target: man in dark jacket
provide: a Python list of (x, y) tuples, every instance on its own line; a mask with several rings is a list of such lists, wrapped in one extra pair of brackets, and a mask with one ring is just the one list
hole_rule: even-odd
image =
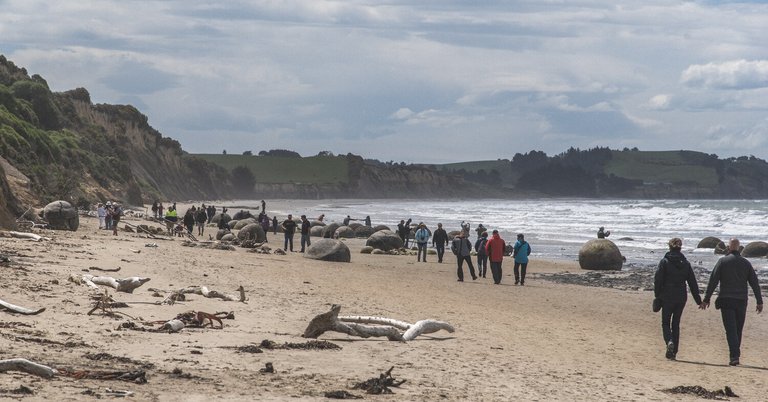
[(300, 252), (305, 252), (305, 247), (311, 246), (310, 236), (310, 232), (311, 224), (307, 219), (306, 215), (301, 215), (301, 222), (302, 220), (301, 229), (301, 248)]
[(654, 279), (654, 296), (662, 301), (661, 321), (663, 337), (666, 349), (666, 358), (674, 361), (679, 348), (680, 326), (681, 317), (687, 301), (686, 282), (697, 305), (702, 303), (695, 275), (690, 264), (681, 252), (682, 240), (678, 238), (673, 238), (668, 242), (669, 250), (659, 263)]
[(297, 225), (295, 221), (294, 222), (290, 213), (285, 221), (282, 222), (281, 226), (284, 232), (284, 251), (288, 252), (289, 248), (292, 253), (293, 251), (293, 238)]
[(719, 259), (714, 268), (710, 277), (704, 300), (699, 308), (705, 309), (709, 307), (711, 296), (719, 284), (719, 295), (715, 302), (715, 306), (720, 309), (730, 354), (729, 364), (733, 366), (740, 364), (740, 348), (742, 337), (742, 332), (745, 321), (748, 301), (748, 291), (747, 284), (751, 285), (756, 301), (756, 311), (761, 314), (763, 307), (762, 297), (758, 279), (754, 269), (749, 261), (740, 255), (739, 249), (740, 243), (738, 239), (734, 238), (729, 241), (729, 254)]
[(463, 263), (466, 261), (469, 267), (469, 270), (473, 280), (477, 279), (471, 257), (472, 243), (465, 237), (463, 232), (455, 237), (452, 243), (452, 252), (456, 255), (458, 268), (457, 269), (458, 282), (463, 282)]
[(436, 249), (439, 263), (442, 263), (445, 250), (445, 247), (448, 243), (448, 236), (447, 232), (443, 228), (442, 223), (438, 223), (438, 227), (433, 234), (432, 240), (432, 244)]

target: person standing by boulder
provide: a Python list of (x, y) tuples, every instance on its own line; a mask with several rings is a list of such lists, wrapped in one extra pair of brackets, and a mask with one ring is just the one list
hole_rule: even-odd
[[(273, 216), (272, 222), (273, 230), (273, 235), (276, 235), (277, 232), (278, 222), (277, 216)], [(290, 214), (289, 217), (290, 219)]]
[(423, 222), (420, 222), (415, 235), (415, 241), (418, 247), (417, 262), (419, 261), (426, 262), (427, 249), (427, 245), (430, 237), (430, 233)]
[(118, 229), (118, 225), (122, 215), (124, 214), (122, 207), (119, 204), (115, 203), (112, 208), (112, 213), (111, 213), (113, 233), (114, 236), (117, 236)]
[(522, 287), (524, 285), (527, 266), (529, 261), (528, 258), (531, 252), (531, 247), (524, 239), (524, 235), (521, 233), (517, 235), (517, 241), (513, 248), (513, 254), (515, 262), (514, 264), (515, 286), (519, 283)]
[(437, 224), (438, 227), (433, 234), (432, 241), (432, 245), (436, 248), (438, 259), (438, 263), (442, 263), (445, 250), (445, 247), (448, 243), (448, 236), (447, 232), (443, 228), (442, 222)]
[(367, 217), (366, 215), (364, 222), (365, 226), (369, 227), (373, 226), (371, 224), (371, 219), (369, 215)]
[(266, 213), (266, 202), (263, 200), (261, 200), (261, 208), (262, 212)]
[(195, 217), (195, 211), (194, 206), (186, 211), (184, 216), (183, 219), (183, 223), (186, 229), (187, 233), (191, 235), (192, 234), (196, 218)]
[(487, 231), (483, 231), (479, 236), (475, 244), (475, 250), (477, 254), (478, 276), (485, 278), (486, 276), (488, 260), (488, 255), (486, 250), (487, 238), (488, 234)]
[(668, 242), (669, 250), (659, 262), (654, 278), (654, 296), (661, 301), (661, 317), (662, 333), (666, 350), (666, 359), (675, 360), (679, 348), (680, 326), (681, 317), (687, 301), (686, 283), (697, 305), (701, 305), (702, 303), (697, 282), (691, 265), (681, 251), (683, 241), (679, 238), (673, 238)]
[(471, 257), (472, 243), (465, 237), (463, 232), (460, 232), (454, 239), (452, 243), (452, 250), (457, 258), (457, 274), (459, 282), (463, 282), (464, 278), (463, 271), (463, 265), (466, 260), (469, 267), (469, 270), (473, 280), (477, 279)]
[(283, 221), (281, 226), (284, 232), (284, 237), (285, 241), (283, 250), (287, 252), (290, 249), (291, 252), (293, 252), (293, 238), (297, 225), (295, 221), (294, 222), (290, 213), (285, 221)]
[(597, 234), (597, 238), (602, 239), (607, 238), (611, 233), (610, 231), (606, 231), (605, 232), (604, 227), (601, 226), (598, 231)]
[(492, 275), (494, 284), (500, 284), (502, 277), (502, 262), (505, 254), (506, 246), (505, 241), (500, 236), (498, 230), (493, 230), (491, 239), (487, 241), (485, 246), (487, 255), (490, 260)]
[(307, 219), (306, 215), (301, 215), (301, 241), (300, 239), (301, 244), (301, 248), (300, 252), (305, 252), (305, 249), (311, 245), (310, 236), (310, 232), (311, 224)]
[(158, 202), (159, 201), (155, 200), (152, 205), (151, 208), (153, 215), (154, 218), (158, 218)]
[(98, 203), (97, 210), (97, 214), (99, 221), (99, 229), (105, 229), (106, 227), (106, 222), (105, 224), (106, 216), (106, 210), (103, 204), (102, 203)]
[(105, 228), (108, 230), (112, 230), (112, 229), (113, 215), (112, 217), (113, 211), (112, 203), (111, 201), (107, 201), (105, 207)]
[(204, 234), (204, 229), (207, 219), (207, 212), (205, 207), (204, 206), (200, 208), (199, 208), (196, 213), (196, 222), (198, 229), (198, 235), (201, 236)]
[(738, 239), (734, 238), (729, 241), (729, 254), (719, 259), (711, 274), (703, 302), (700, 306), (701, 310), (709, 307), (712, 294), (719, 284), (719, 295), (715, 302), (716, 309), (720, 309), (730, 355), (729, 365), (735, 366), (740, 364), (740, 349), (743, 327), (745, 322), (748, 302), (748, 290), (747, 285), (751, 286), (756, 300), (756, 310), (759, 315), (763, 309), (763, 302), (759, 282), (754, 269), (749, 261), (740, 255), (740, 243)]

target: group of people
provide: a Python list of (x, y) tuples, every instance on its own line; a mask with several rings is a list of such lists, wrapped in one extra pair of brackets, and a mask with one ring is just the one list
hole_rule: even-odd
[(691, 265), (681, 251), (682, 239), (674, 238), (668, 242), (669, 250), (658, 264), (654, 279), (654, 310), (660, 307), (661, 313), (662, 333), (665, 344), (665, 358), (675, 360), (680, 346), (680, 325), (681, 317), (687, 301), (686, 284), (700, 310), (709, 308), (713, 293), (719, 287), (719, 294), (715, 301), (715, 308), (720, 310), (729, 350), (729, 365), (735, 366), (740, 364), (742, 334), (748, 306), (748, 286), (752, 288), (756, 304), (756, 313), (762, 313), (763, 305), (761, 291), (756, 273), (750, 262), (740, 255), (740, 241), (735, 238), (729, 240), (728, 247), (728, 254), (718, 260), (711, 274), (703, 300), (700, 296), (696, 278)]
[(115, 202), (108, 201), (104, 204), (100, 203), (97, 204), (97, 214), (99, 221), (99, 229), (111, 230), (116, 237), (119, 222), (124, 213), (122, 206)]

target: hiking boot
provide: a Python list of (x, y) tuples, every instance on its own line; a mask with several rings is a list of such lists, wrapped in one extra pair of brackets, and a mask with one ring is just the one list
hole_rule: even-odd
[(675, 360), (675, 347), (674, 342), (670, 341), (669, 341), (666, 347), (666, 352), (665, 357), (670, 360)]
[(739, 358), (732, 358), (729, 363), (730, 366), (738, 366), (740, 363)]

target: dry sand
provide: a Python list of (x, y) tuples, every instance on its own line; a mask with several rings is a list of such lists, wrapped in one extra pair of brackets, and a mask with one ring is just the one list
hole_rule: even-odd
[[(440, 265), (432, 255), (428, 263), (417, 263), (414, 257), (358, 254), (363, 240), (351, 240), (352, 264), (312, 261), (295, 252), (285, 256), (183, 247), (180, 240), (156, 241), (123, 231), (116, 237), (98, 228), (96, 218), (83, 218), (78, 232), (47, 232), (54, 240), (38, 243), (16, 239), (0, 238), (0, 250), (18, 263), (0, 270), (0, 299), (28, 307), (48, 308), (38, 316), (19, 316), (0, 310), (0, 359), (22, 357), (58, 368), (97, 370), (135, 370), (145, 363), (148, 384), (104, 380), (44, 379), (17, 372), (0, 373), (0, 397), (27, 400), (90, 400), (106, 396), (105, 388), (134, 391), (133, 400), (320, 400), (325, 392), (345, 389), (354, 394), (364, 395), (348, 386), (375, 376), (393, 366), (395, 377), (408, 380), (393, 395), (365, 396), (368, 400), (459, 400), (463, 401), (552, 400), (692, 400), (660, 391), (679, 385), (700, 385), (713, 390), (728, 385), (744, 400), (768, 400), (768, 319), (754, 313), (751, 299), (740, 367), (728, 367), (727, 348), (718, 311), (697, 311), (691, 302), (683, 318), (682, 342), (676, 363), (665, 360), (658, 315), (650, 312), (651, 293), (556, 284), (536, 277), (539, 272), (579, 271), (577, 263), (532, 260), (526, 287), (512, 286), (512, 260), (505, 261), (503, 285), (494, 286), (490, 278), (457, 283), (453, 255)], [(456, 333), (440, 332), (405, 343), (328, 333), (319, 338), (341, 345), (342, 350), (266, 350), (260, 354), (240, 353), (230, 347), (258, 344), (265, 339), (281, 342), (305, 342), (301, 335), (312, 316), (328, 311), (331, 304), (342, 304), (342, 314), (378, 315), (412, 322), (429, 317), (454, 324)], [(187, 329), (175, 334), (116, 330), (122, 319), (87, 314), (92, 304), (88, 297), (96, 292), (66, 279), (91, 267), (122, 269), (113, 277), (146, 276), (152, 280), (131, 294), (110, 292), (119, 302), (149, 302), (118, 310), (147, 321), (166, 320), (186, 311), (234, 311), (235, 320), (226, 320), (224, 329)], [(184, 304), (158, 305), (149, 288), (170, 290), (198, 284), (231, 294), (242, 284), (249, 299), (246, 304), (192, 296)], [(135, 362), (91, 361), (83, 355), (102, 352), (131, 359)], [(22, 397), (8, 392), (24, 384), (35, 393)], [(259, 373), (268, 361), (274, 364), (276, 374)], [(192, 377), (173, 376), (174, 368)], [(272, 247), (282, 238), (269, 236)], [(157, 243), (157, 248), (144, 247), (148, 243)]]

